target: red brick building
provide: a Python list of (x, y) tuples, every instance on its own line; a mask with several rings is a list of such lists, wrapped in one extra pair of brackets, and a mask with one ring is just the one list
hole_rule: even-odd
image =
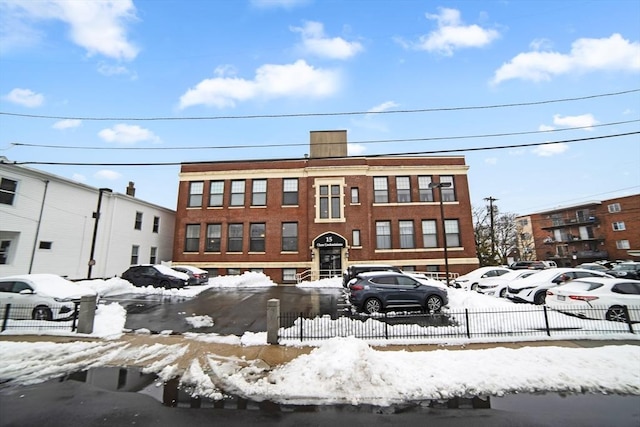
[(582, 263), (606, 260), (637, 260), (640, 256), (640, 194), (612, 199), (582, 203), (577, 205), (567, 206), (519, 217), (517, 221), (522, 232), (520, 246), (526, 247), (522, 252), (533, 249), (537, 260), (554, 260), (560, 266), (575, 266)]
[[(180, 176), (173, 256), (174, 263), (187, 263), (209, 270), (212, 275), (240, 274), (245, 271), (262, 271), (277, 283), (295, 283), (297, 278), (309, 279), (340, 274), (348, 265), (356, 263), (380, 263), (396, 265), (407, 270), (445, 272), (444, 243), (445, 233), (440, 212), (440, 189), (446, 230), (449, 272), (463, 274), (479, 266), (475, 248), (466, 165), (463, 156), (439, 157), (347, 157), (346, 131), (311, 132), (310, 156), (300, 159), (277, 159), (182, 163)], [(432, 188), (434, 183), (448, 183), (447, 188)]]

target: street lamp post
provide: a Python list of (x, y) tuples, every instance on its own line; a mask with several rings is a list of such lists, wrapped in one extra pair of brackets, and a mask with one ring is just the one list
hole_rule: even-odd
[(441, 225), (443, 234), (444, 262), (445, 261), (446, 284), (449, 286), (449, 274), (448, 251), (448, 247), (446, 239), (445, 218), (444, 213), (442, 191), (442, 187), (446, 188), (451, 186), (451, 182), (445, 182), (433, 183), (428, 184), (430, 188), (438, 188), (441, 221)]
[(94, 223), (94, 227), (91, 247), (90, 254), (90, 259), (88, 265), (88, 269), (87, 278), (91, 279), (93, 265), (95, 265), (95, 261), (94, 257), (97, 235), (98, 227), (98, 223), (100, 216), (101, 212), (101, 208), (103, 193), (107, 192), (111, 194), (112, 190), (108, 188), (100, 188), (96, 212), (93, 213)]

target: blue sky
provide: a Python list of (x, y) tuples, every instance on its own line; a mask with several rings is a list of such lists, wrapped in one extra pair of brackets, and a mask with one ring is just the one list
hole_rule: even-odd
[(467, 158), (472, 205), (482, 206), (490, 195), (502, 212), (524, 214), (558, 206), (640, 193), (640, 2), (634, 0), (612, 1), (334, 1), (328, 0), (130, 1), (0, 0), (0, 149), (0, 155), (17, 162), (67, 162), (93, 165), (26, 165), (99, 187), (108, 187), (124, 194), (128, 181), (135, 181), (139, 198), (175, 209), (179, 166), (115, 166), (107, 163), (154, 163), (302, 157), (308, 152), (309, 131), (347, 129), (350, 155), (455, 151)]

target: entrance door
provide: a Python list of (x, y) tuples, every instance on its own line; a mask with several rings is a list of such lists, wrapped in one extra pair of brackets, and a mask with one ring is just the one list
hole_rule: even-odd
[(341, 253), (342, 248), (336, 247), (328, 247), (326, 248), (319, 248), (320, 270), (320, 278), (328, 278), (336, 276), (340, 276), (342, 274)]

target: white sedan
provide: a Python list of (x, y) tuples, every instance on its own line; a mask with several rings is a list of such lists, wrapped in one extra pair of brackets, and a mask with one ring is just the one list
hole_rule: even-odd
[(497, 277), (490, 277), (479, 279), (477, 286), (476, 291), (487, 295), (491, 295), (504, 298), (506, 294), (507, 288), (510, 282), (528, 277), (539, 271), (540, 270), (528, 270), (524, 269), (522, 270), (514, 270)]
[(453, 287), (460, 288), (467, 290), (476, 290), (481, 279), (492, 277), (497, 277), (505, 274), (513, 270), (508, 268), (496, 266), (491, 266), (487, 267), (481, 267), (457, 278), (453, 282)]
[(624, 308), (626, 305), (630, 320), (635, 322), (640, 321), (640, 281), (634, 280), (614, 278), (587, 278), (575, 280), (565, 285), (552, 288), (547, 291), (546, 303), (549, 308), (588, 318), (601, 319), (626, 322), (627, 318)]
[(91, 289), (75, 284), (59, 276), (51, 274), (26, 274), (0, 278), (0, 316), (4, 317), (7, 305), (11, 304), (8, 318), (17, 319), (56, 320), (70, 319), (73, 315), (76, 303), (79, 303), (82, 296), (96, 296), (96, 292)]

